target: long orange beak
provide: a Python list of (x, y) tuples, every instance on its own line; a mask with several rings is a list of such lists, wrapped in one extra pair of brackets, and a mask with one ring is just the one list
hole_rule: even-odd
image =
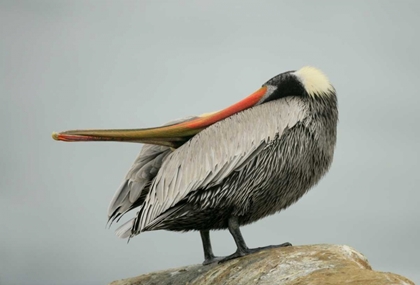
[(229, 107), (220, 111), (209, 114), (205, 114), (180, 123), (164, 126), (154, 128), (136, 129), (88, 130), (74, 130), (57, 133), (52, 134), (53, 139), (67, 142), (90, 141), (114, 141), (135, 142), (162, 145), (173, 147), (177, 147), (181, 145), (190, 138), (205, 128), (236, 113), (240, 112), (257, 104), (267, 91), (267, 87), (263, 87), (258, 90), (244, 99)]

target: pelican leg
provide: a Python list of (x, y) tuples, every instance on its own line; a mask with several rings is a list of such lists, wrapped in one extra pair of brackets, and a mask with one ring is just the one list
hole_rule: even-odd
[(223, 258), (214, 256), (212, 249), (209, 232), (209, 230), (201, 230), (200, 233), (203, 245), (204, 255), (205, 259), (203, 263), (203, 265), (207, 265), (221, 260)]
[(234, 216), (229, 217), (228, 226), (229, 231), (233, 237), (237, 246), (237, 248), (236, 252), (220, 260), (219, 263), (221, 263), (240, 257), (245, 256), (249, 254), (258, 252), (267, 249), (281, 247), (291, 246), (291, 244), (287, 242), (279, 245), (273, 245), (262, 247), (254, 248), (252, 249), (248, 248), (240, 231), (239, 225), (238, 218)]

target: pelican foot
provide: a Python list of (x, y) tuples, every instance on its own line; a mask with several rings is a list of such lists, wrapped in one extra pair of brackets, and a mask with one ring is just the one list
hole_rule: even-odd
[(203, 265), (207, 265), (217, 262), (221, 261), (224, 257), (214, 256), (211, 258), (205, 259), (203, 263), (201, 264)]
[(262, 247), (254, 248), (250, 249), (240, 250), (239, 249), (234, 253), (231, 255), (227, 256), (224, 258), (219, 260), (218, 263), (220, 264), (228, 261), (234, 259), (245, 256), (251, 254), (255, 253), (268, 249), (283, 247), (287, 247), (292, 246), (292, 244), (288, 242), (277, 245), (273, 245)]

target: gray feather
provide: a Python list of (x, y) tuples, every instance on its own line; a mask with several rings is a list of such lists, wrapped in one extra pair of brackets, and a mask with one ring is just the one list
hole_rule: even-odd
[(131, 235), (131, 230), (133, 226), (134, 220), (136, 219), (132, 218), (134, 219), (131, 219), (119, 227), (116, 231), (116, 235), (120, 238), (129, 238)]
[(201, 188), (205, 189), (215, 186), (246, 162), (249, 157), (253, 157), (260, 152), (263, 146), (282, 134), (285, 129), (293, 127), (296, 123), (303, 120), (307, 114), (302, 102), (294, 97), (289, 97), (259, 105), (234, 115), (205, 129), (175, 151), (167, 156), (152, 184), (151, 189), (145, 200), (139, 223), (138, 233), (153, 224), (155, 219), (175, 205), (189, 194)]
[[(134, 162), (121, 185), (114, 195), (108, 208), (108, 217), (111, 222), (119, 218), (131, 209), (141, 205), (149, 190), (150, 185), (157, 174), (163, 162), (172, 150), (168, 147), (164, 146), (152, 145), (145, 144), (142, 148), (138, 156)], [(187, 121), (195, 117), (189, 117), (172, 121), (166, 124), (167, 125), (178, 123), (183, 121)]]

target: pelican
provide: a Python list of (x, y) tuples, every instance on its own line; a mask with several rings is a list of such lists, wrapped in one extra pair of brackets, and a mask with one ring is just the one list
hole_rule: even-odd
[[(223, 262), (273, 247), (291, 246), (290, 243), (248, 249), (239, 227), (285, 209), (300, 198), (323, 177), (332, 163), (336, 139), (338, 115), (336, 92), (326, 76), (319, 70), (313, 67), (304, 67), (296, 71), (284, 72), (267, 81), (262, 87), (241, 101), (223, 110), (172, 122), (166, 125), (154, 128), (113, 130), (75, 130), (52, 134), (55, 140), (71, 142), (88, 141), (118, 141), (144, 143), (141, 151), (109, 205), (108, 221), (112, 223), (131, 210), (137, 209), (136, 216), (117, 229), (117, 235), (122, 238), (131, 238), (143, 232), (156, 230), (185, 231), (200, 231), (204, 253), (204, 264)], [(236, 252), (226, 257), (216, 257), (213, 253), (209, 231), (228, 229), (236, 244)]]

